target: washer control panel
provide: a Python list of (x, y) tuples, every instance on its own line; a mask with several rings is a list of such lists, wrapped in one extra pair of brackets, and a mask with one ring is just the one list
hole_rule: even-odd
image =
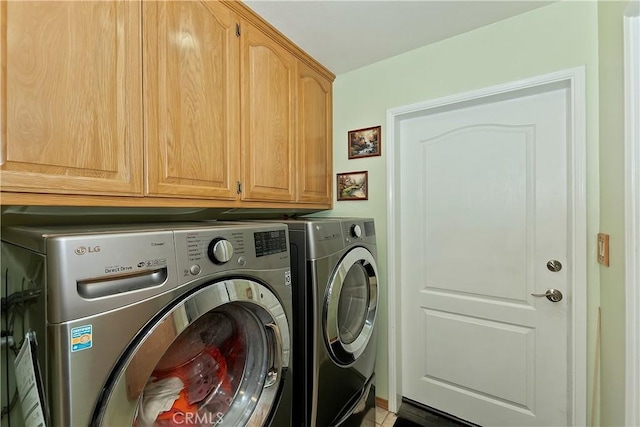
[(291, 271), (287, 225), (280, 223), (259, 224), (209, 221), (164, 223), (35, 227), (24, 226), (3, 228), (2, 247), (17, 253), (24, 250), (33, 252), (57, 268), (50, 268), (47, 274), (47, 318), (50, 323), (57, 324), (109, 311), (164, 293), (185, 283), (215, 275), (216, 279), (245, 273), (250, 276), (271, 270), (282, 270), (283, 284), (290, 285)]
[(286, 252), (288, 249), (287, 235), (286, 230), (271, 230), (267, 231), (260, 231), (254, 232), (255, 253), (257, 258), (258, 257)]
[(241, 225), (219, 226), (189, 230), (175, 230), (176, 255), (178, 266), (178, 276), (187, 279), (229, 270), (285, 268), (289, 265), (289, 246), (287, 228), (285, 224), (272, 224), (258, 225)]
[(220, 265), (225, 263), (229, 261), (232, 257), (234, 252), (233, 245), (227, 240), (223, 238), (216, 238), (209, 243), (207, 253), (209, 259), (216, 264)]

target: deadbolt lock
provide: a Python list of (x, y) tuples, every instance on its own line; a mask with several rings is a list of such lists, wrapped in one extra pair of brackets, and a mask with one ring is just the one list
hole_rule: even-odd
[(548, 269), (549, 270), (553, 272), (557, 272), (561, 270), (562, 269), (562, 265), (559, 261), (555, 260), (549, 260), (546, 265)]

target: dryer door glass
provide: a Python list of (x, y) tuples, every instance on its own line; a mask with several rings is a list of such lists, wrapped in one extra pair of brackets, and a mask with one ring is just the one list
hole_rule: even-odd
[(338, 311), (338, 324), (340, 341), (345, 344), (352, 344), (359, 336), (366, 322), (368, 309), (370, 305), (369, 277), (363, 264), (359, 263), (355, 263), (350, 268), (344, 280), (339, 300)]
[(289, 332), (283, 309), (274, 294), (258, 283), (246, 280), (231, 280), (210, 285), (189, 296), (154, 323), (148, 330), (141, 332), (141, 340), (131, 351), (117, 377), (96, 424), (105, 426), (128, 425), (139, 427), (152, 426), (205, 425), (228, 426), (261, 425), (271, 412), (281, 383), (282, 371), (288, 366), (289, 348)]
[(342, 259), (336, 268), (330, 281), (327, 291), (323, 316), (326, 342), (332, 356), (337, 363), (344, 366), (352, 364), (364, 351), (372, 335), (377, 310), (378, 294), (377, 267), (372, 254), (364, 248), (356, 247), (348, 252)]

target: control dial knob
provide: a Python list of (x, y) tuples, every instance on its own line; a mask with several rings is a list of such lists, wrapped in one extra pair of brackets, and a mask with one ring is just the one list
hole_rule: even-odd
[(357, 224), (353, 224), (350, 228), (350, 233), (352, 237), (359, 238), (362, 236), (362, 232), (361, 227)]
[(207, 254), (209, 258), (213, 263), (218, 264), (223, 264), (227, 262), (232, 258), (234, 250), (232, 244), (227, 240), (223, 238), (216, 238), (209, 243)]

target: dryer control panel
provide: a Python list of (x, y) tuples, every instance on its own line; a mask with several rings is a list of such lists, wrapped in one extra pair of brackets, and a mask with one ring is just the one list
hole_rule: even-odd
[(342, 228), (345, 244), (351, 244), (355, 242), (362, 242), (375, 244), (375, 228), (373, 219), (365, 218), (361, 219), (357, 218), (351, 219), (342, 219)]

